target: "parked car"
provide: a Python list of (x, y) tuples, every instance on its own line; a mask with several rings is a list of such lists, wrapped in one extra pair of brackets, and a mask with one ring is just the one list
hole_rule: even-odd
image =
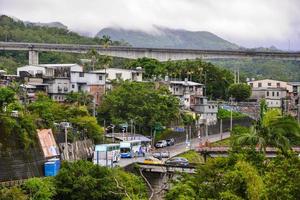
[(162, 140), (158, 141), (155, 145), (155, 147), (160, 148), (166, 147), (167, 145), (167, 144), (166, 140)]
[(189, 166), (189, 162), (186, 158), (180, 157), (174, 157), (170, 159), (165, 162), (165, 164), (169, 165), (182, 166)]
[(147, 164), (162, 164), (162, 160), (161, 162), (159, 159), (152, 157), (154, 158), (150, 157), (149, 158), (145, 158), (144, 162), (142, 163)]
[(166, 140), (167, 144), (167, 146), (171, 146), (175, 144), (175, 142), (174, 138), (171, 138)]
[(155, 158), (161, 159), (164, 158), (169, 158), (170, 156), (170, 152), (164, 151), (166, 152), (156, 152), (151, 155)]

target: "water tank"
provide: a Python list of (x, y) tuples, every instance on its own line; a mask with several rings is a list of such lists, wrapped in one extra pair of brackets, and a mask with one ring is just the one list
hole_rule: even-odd
[(44, 173), (46, 177), (50, 176), (54, 176), (58, 173), (57, 172), (56, 162), (52, 162), (54, 161), (50, 162), (46, 162), (44, 165)]

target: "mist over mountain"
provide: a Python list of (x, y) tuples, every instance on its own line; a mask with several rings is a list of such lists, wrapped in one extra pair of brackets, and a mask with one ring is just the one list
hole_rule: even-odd
[(109, 35), (112, 40), (117, 40), (119, 41), (124, 40), (130, 44), (135, 47), (165, 48), (171, 48), (194, 49), (199, 49), (228, 50), (234, 50), (239, 49), (239, 46), (235, 44), (225, 40), (214, 34), (206, 31), (198, 31), (194, 32), (185, 30), (172, 29), (163, 27), (156, 27), (154, 32), (152, 33), (136, 30), (130, 30), (118, 28), (113, 28), (111, 27), (103, 29), (97, 33), (98, 38), (104, 35)]
[(38, 22), (34, 22), (24, 21), (23, 23), (27, 26), (38, 26), (43, 27), (58, 28), (68, 30), (68, 27), (60, 22), (52, 22), (46, 23)]

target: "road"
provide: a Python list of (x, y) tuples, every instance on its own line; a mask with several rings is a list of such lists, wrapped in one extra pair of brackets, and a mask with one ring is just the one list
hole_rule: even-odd
[[(199, 145), (199, 141), (201, 141), (197, 138), (193, 138), (195, 139), (192, 139), (191, 146), (192, 147), (188, 148), (186, 143), (185, 142), (175, 143), (175, 145), (159, 149), (156, 149), (147, 154), (146, 153), (146, 157), (151, 155), (152, 153), (157, 152), (163, 152), (167, 151), (170, 152), (170, 156), (173, 157), (177, 155), (185, 152), (189, 150), (190, 149), (194, 149)], [(117, 164), (118, 166), (123, 167), (124, 167), (131, 164), (135, 162), (142, 162), (144, 161), (144, 157), (140, 157), (136, 158), (125, 158), (120, 160)], [(220, 135), (221, 134), (212, 134), (214, 135), (209, 135), (207, 140), (211, 143), (211, 142), (215, 142), (221, 140)], [(229, 132), (224, 132), (222, 138), (225, 139), (231, 136)], [(201, 140), (206, 142), (206, 138), (205, 138)]]

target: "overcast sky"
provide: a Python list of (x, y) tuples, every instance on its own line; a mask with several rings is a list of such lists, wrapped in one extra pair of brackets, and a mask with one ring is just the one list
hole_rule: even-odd
[(16, 17), (22, 20), (38, 22), (45, 22), (58, 21), (68, 26), (71, 30), (94, 35), (102, 28), (109, 26), (116, 26), (124, 28), (137, 29), (141, 29), (149, 31), (153, 31), (153, 25), (157, 25), (172, 28), (178, 28), (196, 31), (210, 31), (225, 39), (246, 47), (256, 47), (261, 46), (268, 47), (272, 45), (282, 49), (287, 49), (300, 50), (300, 0), (0, 0), (0, 13)]

